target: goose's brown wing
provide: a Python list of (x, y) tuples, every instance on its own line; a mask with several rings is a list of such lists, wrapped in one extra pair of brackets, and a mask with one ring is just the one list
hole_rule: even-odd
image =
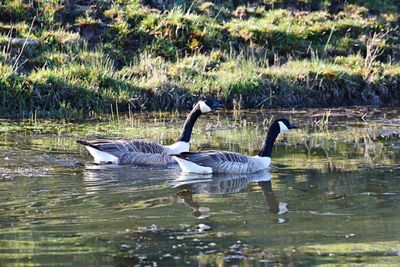
[(83, 141), (76, 141), (83, 145), (87, 145), (94, 148), (104, 152), (109, 153), (117, 157), (122, 154), (126, 153), (137, 152), (153, 154), (158, 154), (167, 152), (165, 148), (161, 145), (155, 142), (146, 141), (142, 140), (128, 139), (122, 139), (118, 140), (105, 140)]
[(171, 157), (167, 155), (167, 150), (161, 145), (155, 142), (151, 142), (147, 141), (131, 139), (122, 139), (120, 140), (105, 140), (83, 141), (76, 141), (83, 145), (92, 147), (103, 152), (111, 154), (115, 156), (119, 159), (119, 164), (155, 165), (162, 165), (167, 164), (175, 162)]

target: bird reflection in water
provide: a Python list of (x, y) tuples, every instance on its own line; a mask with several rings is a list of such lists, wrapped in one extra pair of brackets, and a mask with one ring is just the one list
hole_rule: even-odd
[(198, 203), (193, 200), (193, 193), (190, 188), (182, 188), (181, 190), (176, 193), (176, 194), (179, 198), (183, 200), (184, 204), (190, 208), (191, 208), (193, 216), (199, 218), (199, 219), (209, 217), (208, 213), (210, 209), (207, 207), (203, 207)]
[[(253, 174), (241, 174), (211, 175), (201, 175), (181, 173), (178, 179), (172, 182), (172, 186), (180, 190), (175, 194), (184, 202), (184, 204), (191, 208), (193, 216), (200, 218), (208, 217), (210, 209), (207, 207), (203, 207), (193, 199), (193, 194), (219, 195), (224, 194), (231, 194), (238, 193), (246, 189), (250, 183), (256, 182), (261, 188), (268, 207), (269, 212), (276, 214), (283, 214), (288, 212), (287, 206), (286, 202), (278, 202), (272, 189), (271, 178), (271, 173), (268, 171), (263, 171)], [(277, 219), (280, 223), (286, 221), (283, 219)]]
[(267, 181), (259, 181), (258, 184), (261, 188), (265, 199), (269, 208), (269, 212), (276, 214), (283, 214), (288, 212), (287, 205), (287, 203), (283, 202), (278, 202), (276, 198), (272, 189), (271, 179)]

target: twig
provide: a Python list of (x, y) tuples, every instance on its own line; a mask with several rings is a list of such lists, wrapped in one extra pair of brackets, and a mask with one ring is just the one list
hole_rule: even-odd
[(323, 51), (322, 59), (325, 57), (327, 48), (333, 34), (333, 32), (335, 28), (335, 26), (333, 26), (330, 32), (330, 34), (324, 48), (324, 53)]
[[(14, 65), (13, 63), (12, 71), (15, 72), (24, 64), (29, 60), (25, 60), (22, 64), (18, 64), (18, 62), (26, 46), (28, 39), (29, 38), (25, 38), (25, 40), (19, 54), (16, 59)], [(36, 16), (33, 17), (28, 33), (29, 36), (30, 34), (32, 29), (35, 21), (36, 20)]]

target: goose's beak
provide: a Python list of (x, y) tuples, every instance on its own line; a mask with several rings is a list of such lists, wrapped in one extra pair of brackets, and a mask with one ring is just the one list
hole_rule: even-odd
[(299, 128), (298, 125), (294, 124), (291, 124), (289, 127), (289, 129), (298, 129)]
[(222, 110), (224, 108), (224, 104), (218, 102), (214, 102), (212, 105), (212, 109), (217, 110)]

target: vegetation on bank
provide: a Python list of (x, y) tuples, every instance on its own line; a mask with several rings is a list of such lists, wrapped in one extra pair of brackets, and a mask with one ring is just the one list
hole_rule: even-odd
[(379, 1), (375, 0), (323, 1), (312, 0), (214, 1), (178, 1), (112, 0), (90, 1), (68, 0), (7, 0), (0, 2), (0, 95), (1, 115), (26, 117), (36, 113), (42, 116), (75, 117), (132, 110), (187, 109), (199, 96), (216, 96), (232, 108), (305, 107), (375, 104), (400, 104), (400, 44), (398, 26), (400, 5), (394, 0)]

